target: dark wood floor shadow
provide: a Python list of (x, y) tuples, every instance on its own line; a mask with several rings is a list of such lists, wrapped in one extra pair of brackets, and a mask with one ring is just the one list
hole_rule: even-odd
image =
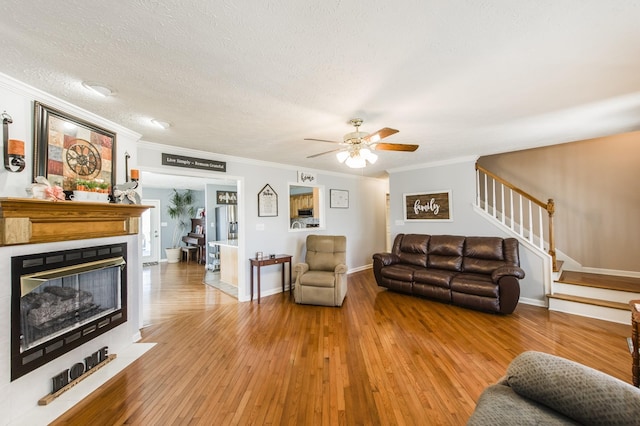
[(143, 330), (143, 342), (156, 342), (155, 347), (52, 424), (58, 425), (169, 424), (279, 424), (302, 425), (365, 424), (369, 425), (412, 424), (465, 425), (482, 390), (502, 377), (509, 362), (524, 350), (538, 350), (566, 357), (631, 382), (631, 362), (626, 343), (631, 327), (522, 305), (510, 316), (489, 314), (387, 291), (376, 286), (370, 269), (349, 275), (349, 290), (342, 308), (296, 305), (286, 293), (262, 298), (262, 303), (239, 302), (201, 282), (202, 276), (183, 271), (180, 264), (154, 276), (149, 291), (156, 295), (152, 324)]

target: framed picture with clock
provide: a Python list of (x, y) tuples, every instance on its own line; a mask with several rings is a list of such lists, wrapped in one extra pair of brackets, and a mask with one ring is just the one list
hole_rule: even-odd
[(98, 126), (45, 105), (39, 102), (34, 103), (34, 176), (44, 176), (50, 184), (61, 186), (68, 195), (75, 189), (78, 182), (94, 186), (110, 192), (115, 184), (115, 162), (116, 134)]

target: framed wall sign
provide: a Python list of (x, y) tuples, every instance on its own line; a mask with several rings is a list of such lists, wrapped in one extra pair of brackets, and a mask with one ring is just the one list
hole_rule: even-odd
[(407, 193), (403, 194), (404, 200), (404, 217), (405, 221), (441, 221), (439, 222), (453, 221), (452, 213), (451, 190), (444, 190), (422, 193)]
[(298, 171), (297, 174), (297, 181), (298, 183), (309, 184), (315, 184), (317, 179), (317, 177), (315, 173), (308, 172), (302, 171)]
[(260, 191), (258, 194), (258, 217), (273, 217), (278, 216), (278, 198), (277, 193), (273, 190), (269, 184), (266, 184)]
[(349, 208), (349, 192), (346, 190), (330, 189), (330, 208)]
[(59, 185), (65, 192), (69, 193), (75, 189), (78, 181), (90, 182), (101, 187), (106, 186), (112, 188), (115, 184), (115, 164), (116, 134), (93, 124), (37, 102), (34, 103), (34, 177), (43, 176), (53, 185)]
[(217, 204), (226, 204), (233, 205), (237, 204), (237, 192), (233, 191), (216, 191), (216, 198)]

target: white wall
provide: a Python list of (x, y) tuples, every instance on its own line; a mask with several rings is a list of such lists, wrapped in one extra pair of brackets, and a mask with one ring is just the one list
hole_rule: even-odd
[[(0, 289), (0, 351), (0, 412), (4, 414), (0, 419), (0, 425), (9, 424), (31, 409), (37, 407), (37, 401), (52, 392), (51, 378), (103, 347), (108, 345), (109, 353), (118, 354), (140, 337), (139, 310), (141, 294), (138, 290), (139, 276), (138, 272), (140, 263), (137, 235), (126, 237), (114, 237), (88, 240), (41, 244), (0, 247), (0, 276), (6, 277)], [(10, 349), (11, 281), (11, 257), (83, 247), (116, 243), (127, 242), (128, 317), (127, 322), (99, 336), (37, 369), (13, 381), (10, 380)]]
[(26, 168), (20, 173), (12, 173), (2, 169), (0, 173), (0, 194), (4, 197), (23, 197), (27, 196), (25, 189), (33, 180), (33, 119), (34, 101), (37, 101), (104, 128), (117, 133), (116, 142), (116, 182), (125, 182), (124, 157), (126, 151), (131, 155), (129, 165), (136, 163), (136, 144), (141, 135), (87, 111), (38, 90), (0, 73), (0, 113), (5, 111), (13, 118), (13, 123), (9, 125), (9, 138), (23, 140), (25, 145)]
[[(44, 244), (0, 247), (0, 275), (6, 278), (0, 294), (0, 379), (0, 411), (3, 415), (0, 424), (7, 424), (38, 404), (38, 400), (51, 392), (51, 378), (103, 346), (109, 346), (109, 351), (116, 354), (139, 338), (142, 274), (140, 263), (140, 242), (138, 236), (128, 236)], [(128, 243), (128, 318), (127, 322), (30, 373), (14, 381), (10, 382), (10, 312), (11, 286), (8, 278), (11, 274), (11, 257), (20, 255), (119, 242), (123, 241)], [(22, 173), (12, 173), (1, 168), (0, 173), (0, 197), (26, 197), (25, 188), (32, 183), (33, 175), (33, 102), (37, 100), (47, 105), (116, 132), (117, 182), (124, 182), (124, 154), (127, 150), (131, 155), (133, 165), (135, 160), (136, 143), (140, 135), (68, 103), (0, 74), (0, 112), (6, 111), (14, 121), (9, 126), (9, 138), (25, 141), (26, 168)]]
[[(513, 236), (485, 219), (474, 210), (476, 180), (475, 175), (475, 158), (465, 158), (456, 162), (427, 165), (421, 168), (396, 169), (389, 171), (390, 207), (390, 218), (392, 238), (399, 233), (419, 233), (435, 235), (441, 234), (508, 237)], [(452, 222), (405, 222), (403, 216), (404, 193), (438, 192), (442, 190), (451, 190)], [(521, 267), (525, 270), (526, 276), (521, 282), (521, 302), (544, 306), (546, 302), (544, 285), (543, 260), (540, 256), (521, 243), (520, 248)]]
[[(306, 236), (310, 234), (346, 235), (348, 247), (347, 263), (351, 271), (368, 267), (372, 262), (372, 254), (385, 250), (385, 196), (387, 189), (387, 181), (344, 174), (329, 173), (315, 170), (303, 170), (316, 173), (318, 185), (323, 185), (325, 194), (324, 207), (326, 227), (322, 229), (311, 228), (307, 231), (289, 232), (288, 195), (288, 183), (296, 183), (298, 167), (257, 161), (145, 142), (138, 144), (138, 167), (142, 170), (160, 173), (179, 174), (212, 179), (230, 179), (238, 181), (239, 250), (238, 254), (240, 267), (238, 273), (239, 300), (249, 300), (250, 267), (248, 259), (260, 251), (266, 254), (292, 254), (294, 264), (304, 259)], [(227, 168), (225, 173), (161, 165), (162, 152), (227, 162)], [(258, 193), (268, 183), (278, 195), (278, 217), (258, 217)], [(280, 266), (262, 268), (261, 283), (262, 296), (281, 292), (281, 277)], [(349, 190), (350, 200), (348, 209), (329, 208), (329, 189)], [(140, 183), (144, 194), (144, 182)]]

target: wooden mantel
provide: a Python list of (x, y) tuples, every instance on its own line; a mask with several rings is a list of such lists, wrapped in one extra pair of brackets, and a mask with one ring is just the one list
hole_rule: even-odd
[(130, 235), (139, 233), (139, 223), (141, 214), (152, 206), (129, 204), (118, 204), (87, 202), (60, 201), (56, 202), (24, 198), (0, 198), (0, 246), (23, 244), (29, 244)]

